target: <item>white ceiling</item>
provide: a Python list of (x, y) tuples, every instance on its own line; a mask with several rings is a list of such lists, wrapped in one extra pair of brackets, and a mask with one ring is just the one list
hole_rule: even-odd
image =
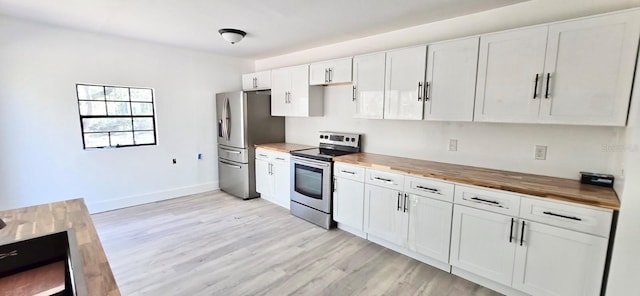
[[(525, 0), (315, 0), (100, 0), (0, 0), (0, 14), (69, 28), (103, 33), (195, 49), (205, 50), (221, 54), (249, 58), (263, 58), (394, 30), (514, 4)], [(220, 37), (216, 30), (224, 27), (236, 28), (248, 32), (246, 39), (234, 45), (229, 44)]]

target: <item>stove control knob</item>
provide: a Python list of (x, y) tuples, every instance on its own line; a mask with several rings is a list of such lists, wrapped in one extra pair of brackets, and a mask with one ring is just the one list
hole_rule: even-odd
[(351, 138), (351, 141), (354, 142), (357, 140), (355, 138)]
[(322, 135), (320, 135), (320, 139), (324, 138), (324, 136)]

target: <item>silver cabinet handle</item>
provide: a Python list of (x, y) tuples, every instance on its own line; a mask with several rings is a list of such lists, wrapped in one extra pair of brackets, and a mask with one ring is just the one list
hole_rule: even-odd
[(509, 243), (513, 242), (512, 241), (513, 235), (513, 225), (515, 221), (515, 219), (513, 218), (511, 218), (510, 232), (509, 237)]
[(241, 154), (241, 152), (239, 151), (230, 150), (226, 149), (220, 148), (220, 150), (228, 153), (235, 154)]
[(356, 101), (356, 85), (354, 85), (353, 88), (353, 92), (352, 101)]
[(325, 68), (325, 83), (329, 81), (328, 74), (328, 70), (329, 69)]
[(403, 212), (407, 212), (408, 209), (407, 204), (408, 194), (405, 193), (404, 196), (404, 201)]
[(357, 173), (348, 171), (342, 170), (340, 171), (343, 173), (344, 173), (352, 175), (357, 175), (355, 174)]
[(328, 71), (328, 77), (329, 77), (328, 81), (331, 82), (332, 82), (332, 68), (329, 68)]
[(274, 158), (277, 160), (281, 160), (283, 161), (286, 159), (279, 157)]
[(333, 187), (333, 192), (337, 192), (337, 179), (335, 178), (333, 178), (333, 183), (334, 189)]
[(390, 183), (392, 183), (392, 180), (391, 179), (387, 179), (378, 177), (374, 177), (374, 179), (385, 182)]
[(258, 155), (263, 157), (267, 157), (267, 155), (263, 154), (258, 154)]
[(520, 246), (523, 246), (524, 233), (525, 227), (525, 222), (523, 219), (522, 224), (521, 233), (520, 242)]
[(426, 82), (425, 85), (425, 89), (424, 100), (426, 101), (430, 100), (431, 92), (432, 87), (430, 87), (430, 82)]
[(397, 211), (400, 211), (400, 202), (401, 194), (402, 193), (398, 192), (397, 199)]
[(242, 167), (238, 165), (236, 165), (222, 161), (219, 162), (227, 166), (237, 169), (241, 169)]
[(426, 187), (419, 185), (417, 185), (416, 188), (423, 190), (428, 191), (432, 193), (438, 194), (442, 194), (440, 192), (440, 190), (432, 188)]
[(418, 82), (418, 101), (421, 101), (422, 99), (422, 88), (423, 86), (422, 82)]
[(477, 197), (473, 197), (469, 199), (470, 201), (483, 204), (492, 206), (497, 207), (504, 208), (500, 203), (500, 202), (495, 201), (481, 198)]

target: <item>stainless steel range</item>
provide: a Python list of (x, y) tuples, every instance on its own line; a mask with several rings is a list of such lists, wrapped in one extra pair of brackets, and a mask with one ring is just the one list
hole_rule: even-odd
[(319, 132), (320, 141), (319, 148), (310, 149), (291, 152), (291, 200), (290, 209), (292, 214), (327, 229), (334, 227), (335, 223), (332, 218), (332, 179), (333, 157), (360, 152), (360, 134), (354, 134), (331, 132)]

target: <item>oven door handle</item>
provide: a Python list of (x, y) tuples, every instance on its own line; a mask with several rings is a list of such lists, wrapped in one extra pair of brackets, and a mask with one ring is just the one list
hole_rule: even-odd
[(315, 167), (324, 168), (329, 168), (331, 165), (331, 163), (306, 159), (299, 157), (291, 157), (295, 164), (296, 163), (302, 164)]

